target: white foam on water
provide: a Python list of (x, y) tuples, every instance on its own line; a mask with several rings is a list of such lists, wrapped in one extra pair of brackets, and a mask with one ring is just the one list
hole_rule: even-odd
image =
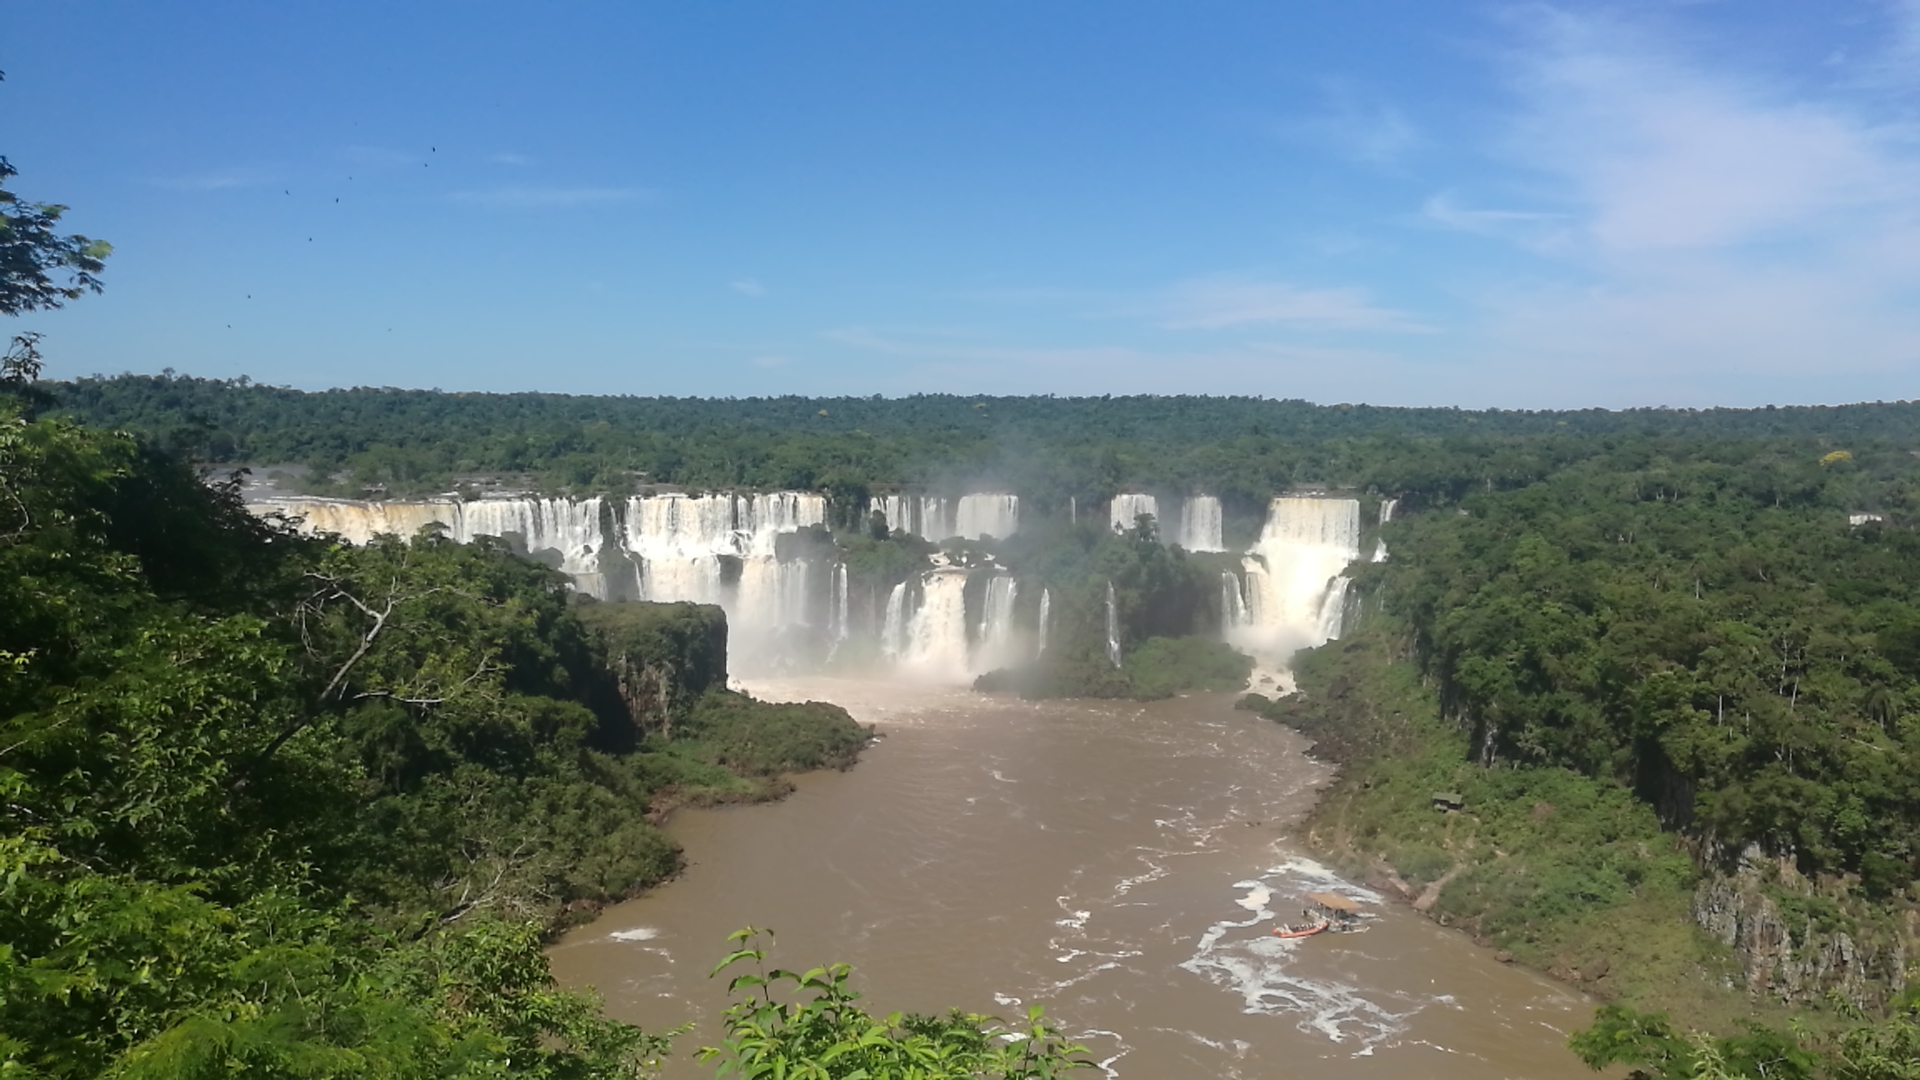
[(1237, 881), (1232, 888), (1243, 891), (1232, 903), (1250, 913), (1246, 919), (1222, 918), (1203, 932), (1191, 957), (1178, 966), (1240, 996), (1244, 1013), (1294, 1017), (1299, 1031), (1320, 1035), (1335, 1043), (1355, 1045), (1355, 1056), (1370, 1055), (1376, 1046), (1406, 1030), (1406, 1020), (1425, 1004), (1398, 993), (1375, 993), (1374, 997), (1394, 1001), (1389, 1009), (1360, 988), (1332, 978), (1316, 978), (1294, 970), (1297, 951), (1305, 939), (1283, 939), (1265, 935), (1248, 935), (1246, 931), (1275, 917), (1268, 907), (1276, 895), (1288, 896), (1331, 888), (1367, 902), (1379, 903), (1379, 894), (1353, 886), (1314, 860), (1296, 857), (1281, 862), (1257, 879)]
[(1023, 1004), (1023, 1000), (1019, 997), (1007, 995), (996, 991), (993, 995), (994, 1000), (999, 1004), (1006, 1007), (1018, 1006)]
[(1090, 1028), (1070, 1036), (1076, 1041), (1084, 1043), (1096, 1038), (1110, 1038), (1118, 1045), (1118, 1049), (1108, 1057), (1096, 1061), (1094, 1066), (1111, 1080), (1119, 1075), (1113, 1064), (1130, 1052), (1131, 1048), (1118, 1033), (1099, 1028)]
[(996, 781), (1003, 783), (1017, 783), (1018, 781), (1009, 778), (1002, 774), (1000, 770), (995, 769), (990, 771), (991, 777)]
[(1294, 856), (1267, 870), (1263, 876), (1268, 878), (1279, 877), (1287, 879), (1287, 883), (1329, 887), (1364, 903), (1379, 904), (1384, 902), (1384, 897), (1379, 893), (1347, 881), (1329, 868), (1309, 858)]
[(1046, 988), (1046, 993), (1051, 995), (1085, 982), (1104, 972), (1120, 969), (1123, 965), (1116, 960), (1109, 960), (1098, 964), (1069, 978), (1051, 983)]
[(1137, 886), (1155, 881), (1167, 876), (1168, 872), (1164, 867), (1157, 864), (1149, 864), (1149, 870), (1141, 874), (1121, 879), (1115, 888), (1115, 896), (1124, 896)]
[(648, 927), (639, 927), (630, 929), (611, 932), (608, 936), (610, 940), (625, 942), (641, 942), (655, 939), (660, 933), (659, 929)]

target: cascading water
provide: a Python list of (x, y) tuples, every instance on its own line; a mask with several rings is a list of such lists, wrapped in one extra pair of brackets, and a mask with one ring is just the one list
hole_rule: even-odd
[(936, 542), (957, 536), (976, 540), (986, 536), (1006, 538), (1018, 530), (1019, 502), (1017, 495), (996, 493), (976, 493), (953, 499), (937, 496), (890, 495), (877, 497), (872, 505), (882, 513), (891, 529), (901, 530)]
[(279, 513), (303, 518), (306, 531), (334, 533), (353, 544), (364, 545), (379, 535), (396, 535), (409, 540), (423, 527), (436, 524), (444, 528), (449, 539), (466, 544), (481, 536), (509, 539), (522, 552), (549, 562), (575, 579), (576, 587), (590, 595), (605, 596), (602, 557), (608, 539), (603, 525), (605, 502), (597, 497), (581, 500), (527, 498), (489, 499), (470, 502), (435, 500), (412, 502), (371, 502), (315, 498), (311, 499), (275, 499), (248, 505), (255, 514)]
[(830, 587), (832, 594), (831, 606), (829, 610), (829, 632), (835, 647), (847, 640), (850, 635), (849, 579), (845, 562), (835, 562), (830, 573)]
[(1108, 659), (1114, 668), (1122, 667), (1122, 659), (1115, 590), (1113, 585), (1110, 581), (1107, 585), (1106, 606), (1106, 650)]
[(1123, 533), (1131, 532), (1137, 524), (1137, 517), (1142, 514), (1152, 515), (1158, 525), (1164, 530), (1164, 525), (1160, 521), (1156, 497), (1146, 494), (1117, 494), (1111, 502), (1109, 515), (1110, 527), (1113, 531)]
[(1037, 623), (1037, 645), (1035, 653), (1036, 658), (1045, 653), (1048, 645), (1050, 626), (1050, 590), (1043, 587), (1039, 603)]
[(1225, 636), (1231, 637), (1249, 624), (1249, 614), (1240, 576), (1230, 571), (1222, 571), (1220, 576), (1222, 629)]
[(1006, 538), (1018, 531), (1019, 515), (1018, 497), (1010, 494), (980, 493), (960, 497), (955, 514), (955, 534), (971, 539), (979, 539), (985, 537)]
[(1003, 667), (1016, 661), (1013, 651), (1015, 637), (1014, 612), (1018, 589), (1016, 579), (1006, 575), (997, 575), (988, 582), (971, 665), (974, 670), (983, 671)]
[(479, 536), (520, 537), (529, 553), (557, 552), (561, 559), (559, 569), (576, 577), (600, 572), (599, 557), (607, 539), (602, 528), (603, 501), (597, 497), (578, 501), (562, 499), (518, 499), (482, 500), (456, 504), (458, 521), (452, 532), (463, 544)]
[(717, 604), (727, 611), (732, 624), (730, 640), (752, 657), (763, 639), (788, 627), (817, 625), (833, 614), (822, 611), (813, 564), (804, 559), (779, 559), (778, 536), (826, 522), (826, 497), (814, 493), (776, 492), (751, 495), (660, 495), (629, 498), (616, 514), (602, 499), (501, 498), (470, 501), (368, 502), (314, 499), (271, 500), (249, 506), (257, 514), (276, 512), (303, 517), (308, 531), (337, 533), (350, 542), (364, 544), (380, 533), (412, 537), (422, 526), (437, 523), (462, 544), (481, 536), (501, 537), (570, 575), (577, 590), (605, 599), (630, 598)]
[(1345, 569), (1359, 557), (1359, 503), (1351, 499), (1286, 497), (1273, 499), (1260, 540), (1244, 560), (1247, 622), (1229, 637), (1258, 658), (1279, 663), (1300, 648), (1313, 647), (1340, 635), (1346, 586)]
[[(580, 590), (603, 598), (714, 603), (728, 611), (736, 668), (750, 668), (764, 657), (786, 661), (831, 654), (853, 635), (848, 567), (836, 559), (807, 557), (815, 542), (780, 539), (827, 520), (827, 499), (815, 493), (778, 492), (753, 495), (651, 495), (612, 505), (601, 499), (506, 499), (381, 502), (285, 498), (253, 504), (254, 512), (301, 515), (308, 530), (334, 532), (362, 544), (381, 534), (409, 536), (436, 522), (458, 542), (495, 535), (569, 573)], [(1356, 557), (1358, 504), (1350, 499), (1285, 498), (1274, 500), (1259, 542), (1243, 561), (1243, 573), (1222, 575), (1221, 616), (1229, 640), (1271, 662), (1342, 632), (1347, 566)], [(1012, 630), (1019, 589), (1010, 575), (995, 575), (969, 618), (962, 569), (934, 570), (892, 589), (876, 622), (882, 653), (904, 667), (955, 679), (1027, 656), (1027, 629)], [(956, 498), (887, 495), (874, 503), (891, 524), (928, 535), (1004, 536), (1018, 530), (1018, 499), (1011, 495), (983, 493)], [(1194, 551), (1218, 549), (1219, 500), (1195, 495), (1180, 504), (1175, 541)], [(1134, 515), (1159, 510), (1152, 495), (1117, 496), (1109, 511), (1114, 524), (1132, 527)], [(1053, 638), (1050, 592), (1041, 590), (1032, 641), (1037, 656)], [(1108, 659), (1122, 662), (1117, 599), (1110, 583), (1106, 610)], [(1391, 521), (1397, 504), (1383, 500), (1379, 521)], [(825, 631), (806, 635), (786, 632), (803, 626)]]
[[(718, 604), (728, 612), (736, 636), (745, 639), (789, 627), (815, 624), (815, 606), (809, 590), (813, 567), (804, 559), (781, 560), (777, 553), (778, 536), (826, 521), (826, 498), (813, 493), (777, 492), (749, 495), (692, 496), (677, 494), (634, 497), (627, 502), (624, 524), (625, 549), (638, 565), (639, 599), (664, 602), (683, 601)], [(738, 580), (726, 582), (723, 558), (739, 559)]]
[(1197, 495), (1188, 498), (1182, 503), (1177, 543), (1190, 552), (1224, 552), (1222, 514), (1218, 497)]
[(881, 639), (882, 654), (890, 660), (899, 660), (906, 646), (907, 594), (907, 582), (895, 584), (889, 593), (883, 616)]
[[(1398, 499), (1387, 498), (1381, 501), (1377, 523), (1381, 528), (1388, 524), (1392, 519), (1397, 506)], [(1375, 550), (1370, 561), (1377, 563), (1387, 561), (1388, 551), (1383, 539), (1377, 539)]]
[(894, 655), (902, 667), (911, 672), (945, 681), (963, 681), (969, 673), (965, 597), (967, 575), (965, 571), (944, 569), (927, 572), (922, 579), (922, 595), (920, 605), (904, 618), (900, 647)]

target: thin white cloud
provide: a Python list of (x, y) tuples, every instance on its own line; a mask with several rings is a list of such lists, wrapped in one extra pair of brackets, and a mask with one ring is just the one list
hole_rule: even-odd
[(1372, 165), (1391, 165), (1422, 145), (1424, 139), (1398, 106), (1345, 82), (1335, 81), (1324, 85), (1325, 107), (1316, 115), (1280, 124), (1278, 130), (1282, 136), (1327, 146), (1342, 157)]
[(449, 197), (451, 201), (467, 205), (509, 209), (599, 206), (647, 201), (654, 195), (646, 189), (621, 187), (532, 187), (512, 185), (487, 189), (454, 192)]
[(1588, 210), (1587, 236), (1601, 253), (1720, 247), (1827, 233), (1838, 215), (1912, 202), (1920, 192), (1907, 138), (1896, 128), (1875, 124), (1836, 103), (1792, 97), (1782, 90), (1711, 69), (1665, 49), (1647, 32), (1614, 22), (1548, 10), (1531, 20), (1530, 47), (1516, 67), (1516, 88), (1527, 103), (1513, 131), (1511, 152), (1518, 161), (1564, 182), (1567, 195)]
[(1282, 325), (1306, 329), (1357, 331), (1417, 331), (1425, 329), (1406, 314), (1374, 305), (1363, 290), (1347, 288), (1305, 288), (1284, 283), (1226, 278), (1212, 278), (1186, 282), (1169, 289), (1156, 305), (1167, 328), (1215, 330), (1256, 325)]
[(742, 278), (730, 282), (728, 286), (731, 290), (748, 297), (757, 298), (765, 296), (768, 291), (764, 285), (752, 278)]
[(1531, 273), (1460, 291), (1483, 315), (1447, 342), (1489, 384), (1561, 405), (1586, 400), (1688, 404), (1743, 403), (1880, 388), (1882, 397), (1920, 362), (1920, 143), (1858, 94), (1785, 85), (1735, 68), (1726, 56), (1692, 56), (1645, 27), (1536, 6), (1516, 16), (1524, 46), (1509, 58), (1515, 102), (1504, 151), (1508, 171), (1481, 182), (1481, 194), (1437, 193), (1422, 207), (1424, 220), (1452, 229), (1500, 238), (1540, 258)]
[(1533, 249), (1545, 252), (1558, 252), (1567, 250), (1572, 216), (1564, 213), (1534, 210), (1470, 208), (1461, 205), (1455, 193), (1448, 191), (1430, 196), (1423, 205), (1421, 213), (1425, 220), (1450, 229), (1513, 240)]
[(1838, 65), (1848, 68), (1855, 84), (1872, 89), (1899, 91), (1920, 87), (1920, 0), (1890, 0), (1886, 5), (1887, 25), (1882, 51), (1856, 62), (1844, 54), (1835, 58)]

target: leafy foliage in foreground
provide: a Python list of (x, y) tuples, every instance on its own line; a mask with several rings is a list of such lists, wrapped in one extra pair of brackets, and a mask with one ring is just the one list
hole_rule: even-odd
[(718, 690), (674, 695), (681, 738), (638, 732), (595, 634), (577, 619), (562, 577), (493, 545), (460, 546), (430, 535), (353, 549), (305, 539), (244, 512), (233, 484), (205, 485), (180, 461), (129, 438), (28, 417), (0, 396), (0, 1070), (28, 1077), (641, 1076), (666, 1043), (601, 1016), (593, 999), (554, 987), (539, 936), (563, 907), (620, 897), (677, 869), (678, 852), (644, 817), (663, 789), (690, 783), (730, 784), (785, 768), (848, 763), (866, 734), (832, 706), (770, 707)]
[(1592, 1027), (1574, 1035), (1571, 1046), (1583, 1061), (1596, 1070), (1618, 1065), (1632, 1066), (1631, 1080), (1814, 1080), (1815, 1076), (1838, 1080), (1913, 1080), (1920, 1075), (1920, 1003), (1910, 996), (1900, 1001), (1883, 1022), (1853, 1025), (1836, 1035), (1817, 1036), (1800, 1029), (1790, 1034), (1752, 1024), (1736, 1035), (1716, 1037), (1699, 1032), (1681, 1033), (1663, 1013), (1641, 1013), (1616, 1006), (1602, 1006)]
[(1041, 1006), (1030, 1007), (1024, 1025), (1012, 1028), (990, 1017), (956, 1011), (942, 1017), (895, 1013), (875, 1018), (858, 1005), (860, 995), (848, 986), (852, 969), (840, 963), (799, 973), (765, 966), (766, 953), (758, 941), (763, 932), (748, 927), (729, 939), (740, 946), (714, 969), (715, 977), (744, 964), (752, 969), (730, 976), (729, 991), (737, 998), (725, 1014), (726, 1037), (719, 1046), (702, 1049), (702, 1059), (717, 1062), (719, 1077), (793, 1077), (811, 1080), (1053, 1080), (1097, 1070), (1083, 1047), (1067, 1041), (1059, 1030), (1046, 1023)]

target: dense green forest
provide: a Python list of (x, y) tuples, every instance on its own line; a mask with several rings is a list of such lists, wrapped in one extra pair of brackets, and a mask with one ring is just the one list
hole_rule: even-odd
[(304, 465), (327, 493), (450, 491), (464, 476), (513, 474), (554, 492), (623, 493), (654, 484), (699, 488), (745, 487), (826, 490), (853, 505), (871, 490), (898, 487), (1013, 489), (1038, 513), (1062, 512), (1069, 498), (1101, 502), (1123, 487), (1215, 494), (1256, 513), (1275, 492), (1308, 483), (1457, 495), (1470, 487), (1530, 483), (1587, 454), (1597, 439), (1679, 438), (1866, 447), (1904, 438), (1920, 427), (1920, 403), (1745, 410), (1481, 411), (1313, 405), (1302, 401), (1203, 397), (999, 398), (926, 395), (901, 398), (674, 399), (358, 389), (310, 393), (237, 381), (127, 375), (46, 384), (66, 414), (92, 425), (140, 431), (216, 464)]
[[(1302, 695), (1256, 707), (1314, 736), (1347, 775), (1316, 811), (1312, 832), (1357, 873), (1386, 873), (1432, 913), (1617, 1002), (1575, 1046), (1591, 1062), (1626, 1061), (1656, 1075), (1911, 1077), (1920, 1053), (1908, 968), (1920, 888), (1920, 544), (1913, 529), (1920, 439), (1911, 434), (1852, 451), (1815, 440), (1646, 437), (1592, 439), (1588, 453), (1529, 484), (1467, 490), (1455, 502), (1409, 493), (1422, 509), (1383, 528), (1391, 559), (1354, 568), (1360, 628), (1300, 660)], [(1446, 792), (1462, 809), (1437, 814), (1433, 793)]]

